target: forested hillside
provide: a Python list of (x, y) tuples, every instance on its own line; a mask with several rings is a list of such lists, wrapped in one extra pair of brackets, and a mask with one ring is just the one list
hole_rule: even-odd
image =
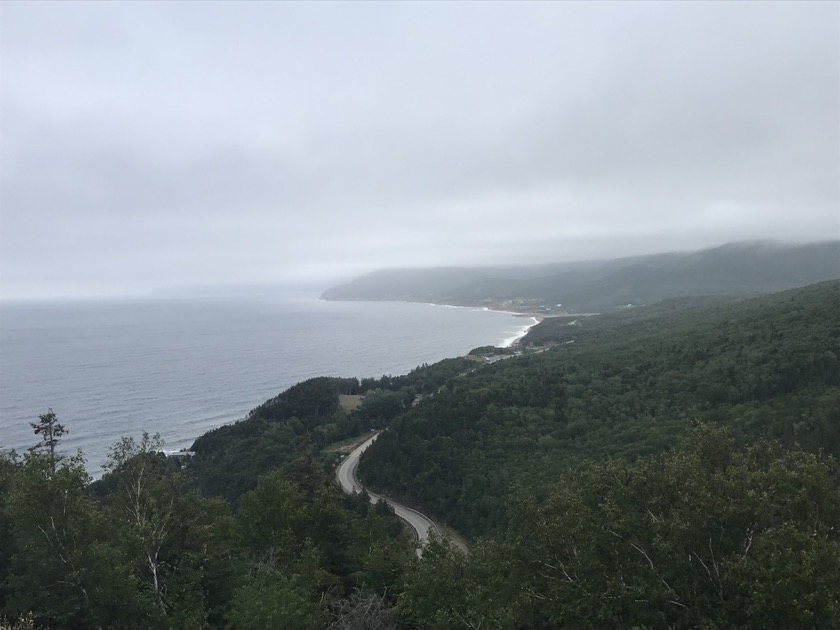
[(366, 497), (340, 495), (330, 475), (305, 449), (293, 455), (282, 469), (263, 469), (254, 488), (235, 498), (239, 508), (233, 511), (226, 501), (206, 496), (197, 489), (193, 472), (159, 453), (160, 443), (146, 435), (139, 441), (127, 438), (115, 445), (105, 478), (92, 484), (81, 457), (51, 459), (48, 445), (24, 456), (0, 455), (0, 628), (4, 617), (15, 621), (15, 628), (137, 628), (275, 628), (308, 629), (343, 626), (343, 620), (384, 606), (384, 593), (398, 592), (400, 575), (414, 560), (413, 544), (387, 506), (371, 507)]
[[(525, 345), (538, 350), (489, 364), (489, 349), (381, 379), (320, 377), (297, 384), (254, 409), (244, 421), (209, 432), (195, 441), (192, 457), (164, 457), (157, 437), (125, 438), (114, 446), (104, 477), (93, 483), (81, 457), (61, 453), (63, 428), (51, 411), (34, 421), (32, 452), (0, 454), (0, 628), (40, 628), (398, 629), (709, 628), (840, 628), (840, 490), (836, 458), (840, 451), (840, 281), (834, 281), (758, 298), (684, 298), (598, 316), (548, 320), (531, 330)], [(341, 447), (366, 440), (372, 428), (383, 431), (363, 457), (361, 474), (372, 487), (429, 510), (471, 538), (469, 554), (435, 538), (418, 559), (414, 543), (386, 504), (370, 505), (367, 495), (342, 496), (332, 478)]]
[(559, 303), (564, 311), (575, 312), (607, 311), (630, 304), (650, 304), (666, 298), (707, 295), (751, 295), (774, 292), (840, 277), (840, 240), (804, 245), (785, 245), (774, 243), (735, 243), (697, 252), (679, 252), (610, 260), (523, 267), (463, 269), (459, 268), (384, 270), (372, 273), (324, 292), (322, 298), (333, 300), (399, 300), (464, 305), (503, 305), (522, 308), (540, 306), (554, 309)]
[[(255, 487), (258, 477), (269, 470), (285, 467), (305, 450), (320, 450), (325, 446), (384, 426), (400, 414), (410, 409), (416, 397), (432, 393), (455, 376), (473, 367), (473, 363), (465, 358), (445, 360), (429, 366), (422, 366), (405, 375), (363, 379), (349, 378), (319, 377), (299, 383), (252, 410), (246, 419), (208, 432), (196, 440), (191, 449), (195, 454), (191, 462), (191, 471), (199, 487), (209, 495), (225, 497), (235, 505), (242, 493)], [(338, 394), (363, 396), (360, 406), (351, 412), (341, 407)]]
[(840, 446), (840, 282), (831, 282), (734, 303), (682, 300), (595, 317), (584, 318), (552, 328), (551, 319), (536, 327), (530, 335), (545, 343), (544, 326), (560, 344), (547, 351), (486, 365), (394, 421), (362, 459), (359, 476), (373, 487), (426, 508), (469, 535), (488, 534), (502, 525), (506, 500), (512, 484), (521, 484), (540, 492), (563, 481), (566, 469), (581, 460), (629, 459), (660, 452), (673, 445), (689, 426), (703, 421), (731, 427), (735, 437), (745, 443), (758, 437), (778, 438), (784, 444), (838, 456)]
[(565, 469), (563, 482), (544, 486), (537, 492), (516, 486), (507, 507), (504, 525), (494, 537), (479, 540), (465, 556), (442, 544), (432, 545), (417, 568), (408, 573), (398, 608), (411, 627), (431, 629), (458, 628), (669, 628), (691, 630), (699, 628), (837, 628), (840, 623), (840, 538), (836, 527), (840, 514), (836, 469), (815, 456), (756, 440), (748, 449), (736, 448), (725, 430), (704, 424), (690, 429), (678, 446), (661, 456), (629, 461), (617, 458), (603, 463), (579, 462)]

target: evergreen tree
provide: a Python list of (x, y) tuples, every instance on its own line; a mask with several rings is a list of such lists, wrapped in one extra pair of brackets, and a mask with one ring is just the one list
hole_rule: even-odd
[(66, 433), (65, 427), (58, 422), (56, 413), (50, 408), (47, 413), (39, 416), (39, 422), (30, 424), (36, 435), (42, 435), (41, 440), (34, 447), (30, 448), (30, 452), (45, 452), (48, 454), (51, 471), (55, 473), (57, 460), (56, 455), (56, 447), (60, 438)]

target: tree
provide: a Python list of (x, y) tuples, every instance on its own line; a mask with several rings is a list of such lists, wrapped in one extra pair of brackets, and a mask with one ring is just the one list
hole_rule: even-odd
[(111, 498), (111, 504), (118, 506), (133, 529), (142, 549), (143, 563), (148, 573), (148, 581), (153, 591), (155, 599), (164, 615), (167, 611), (161, 573), (161, 550), (175, 519), (172, 497), (161, 500), (157, 490), (161, 480), (163, 463), (157, 453), (163, 448), (163, 442), (158, 433), (151, 437), (145, 431), (139, 444), (131, 437), (124, 437), (112, 448), (107, 462), (102, 467), (117, 479), (117, 491)]
[[(511, 579), (511, 559), (499, 550), (499, 545), (493, 540), (481, 541), (471, 546), (469, 555), (452, 546), (449, 540), (433, 534), (424, 549), (422, 557), (406, 575), (404, 589), (398, 598), (397, 611), (407, 627), (435, 630), (447, 630), (451, 628), (514, 628), (515, 603), (520, 585)], [(554, 627), (533, 625), (520, 627)]]
[(506, 556), (516, 564), (512, 580), (522, 592), (520, 623), (525, 626), (564, 627), (755, 627), (835, 627), (840, 614), (836, 585), (840, 580), (840, 539), (835, 527), (840, 517), (840, 496), (831, 475), (831, 463), (800, 451), (786, 451), (775, 443), (757, 442), (742, 452), (724, 430), (701, 424), (692, 430), (681, 445), (661, 458), (643, 458), (631, 463), (619, 460), (579, 467), (544, 500), (520, 495), (511, 507)]
[(13, 523), (8, 507), (8, 498), (21, 465), (14, 452), (8, 453), (0, 453), (0, 611), (4, 607), (8, 592), (6, 585), (11, 559), (14, 554), (15, 542), (13, 532)]
[(232, 555), (228, 532), (228, 506), (219, 501), (201, 497), (182, 473), (176, 470), (161, 452), (164, 443), (157, 434), (151, 436), (144, 432), (140, 442), (125, 436), (113, 447), (107, 463), (103, 467), (109, 472), (103, 480), (113, 488), (105, 501), (105, 511), (119, 540), (119, 546), (133, 565), (133, 578), (152, 605), (147, 613), (161, 625), (171, 627), (201, 627), (212, 615), (221, 616), (217, 609), (225, 606), (232, 593), (229, 577), (238, 567)]
[(546, 494), (534, 496), (522, 487), (514, 490), (504, 537), (474, 544), (468, 556), (431, 543), (408, 578), (397, 608), (410, 626), (431, 629), (459, 627), (488, 628), (765, 628), (836, 628), (840, 619), (840, 536), (835, 525), (840, 521), (840, 499), (832, 461), (763, 441), (740, 450), (724, 430), (701, 424), (691, 431), (683, 443), (663, 456), (582, 464), (564, 474), (564, 483), (545, 488)]
[(249, 578), (245, 584), (237, 590), (232, 602), (227, 624), (232, 628), (265, 629), (283, 628), (290, 630), (312, 630), (325, 627), (326, 615), (320, 604), (324, 601), (327, 590), (338, 587), (338, 580), (322, 569), (317, 551), (307, 545), (298, 557), (290, 562), (271, 552), (263, 555), (252, 563)]
[(53, 410), (49, 408), (47, 413), (39, 416), (39, 422), (30, 424), (36, 435), (42, 435), (41, 441), (33, 447), (29, 449), (32, 452), (45, 452), (49, 455), (50, 469), (55, 474), (56, 466), (56, 446), (60, 437), (66, 433), (65, 427), (57, 421), (57, 416)]
[(328, 630), (395, 630), (397, 627), (394, 620), (394, 611), (383, 595), (376, 593), (366, 593), (357, 590), (349, 598), (340, 600), (334, 603), (331, 612), (333, 618)]
[(149, 620), (143, 616), (141, 597), (131, 576), (127, 557), (109, 541), (110, 525), (88, 494), (89, 477), (80, 456), (66, 458), (54, 470), (47, 454), (30, 453), (16, 470), (5, 499), (12, 526), (10, 534), (14, 551), (6, 580), (8, 595), (2, 613), (13, 619), (33, 612), (39, 627), (88, 628), (111, 627), (150, 627)]

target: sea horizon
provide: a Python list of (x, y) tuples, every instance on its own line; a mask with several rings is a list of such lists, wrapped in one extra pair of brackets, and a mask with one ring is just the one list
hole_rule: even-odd
[(317, 376), (372, 377), (403, 374), (420, 365), (467, 353), (472, 347), (509, 344), (523, 335), (533, 322), (483, 308), (403, 302), (342, 302), (322, 300), (314, 293), (296, 293), (279, 296), (235, 296), (121, 297), (108, 299), (6, 300), (0, 302), (0, 450), (23, 451), (37, 442), (29, 424), (51, 407), (68, 430), (59, 448), (68, 455), (82, 450), (90, 474), (97, 476), (110, 448), (120, 437), (161, 433), (168, 453), (188, 448), (196, 437), (211, 429), (243, 419), (251, 409), (298, 382)]

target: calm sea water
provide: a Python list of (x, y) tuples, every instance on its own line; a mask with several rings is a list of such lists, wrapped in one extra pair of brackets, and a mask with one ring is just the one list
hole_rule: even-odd
[(48, 303), (0, 303), (0, 449), (23, 450), (37, 442), (28, 423), (51, 407), (68, 430), (61, 447), (67, 452), (84, 451), (90, 473), (97, 473), (111, 446), (122, 436), (159, 432), (171, 451), (184, 448), (205, 431), (242, 418), (250, 409), (299, 381), (321, 375), (366, 377), (405, 373), (420, 364), (463, 354), (475, 346), (508, 342), (533, 321), (497, 312), (420, 304), (322, 301), (310, 296), (276, 298), (149, 300)]

